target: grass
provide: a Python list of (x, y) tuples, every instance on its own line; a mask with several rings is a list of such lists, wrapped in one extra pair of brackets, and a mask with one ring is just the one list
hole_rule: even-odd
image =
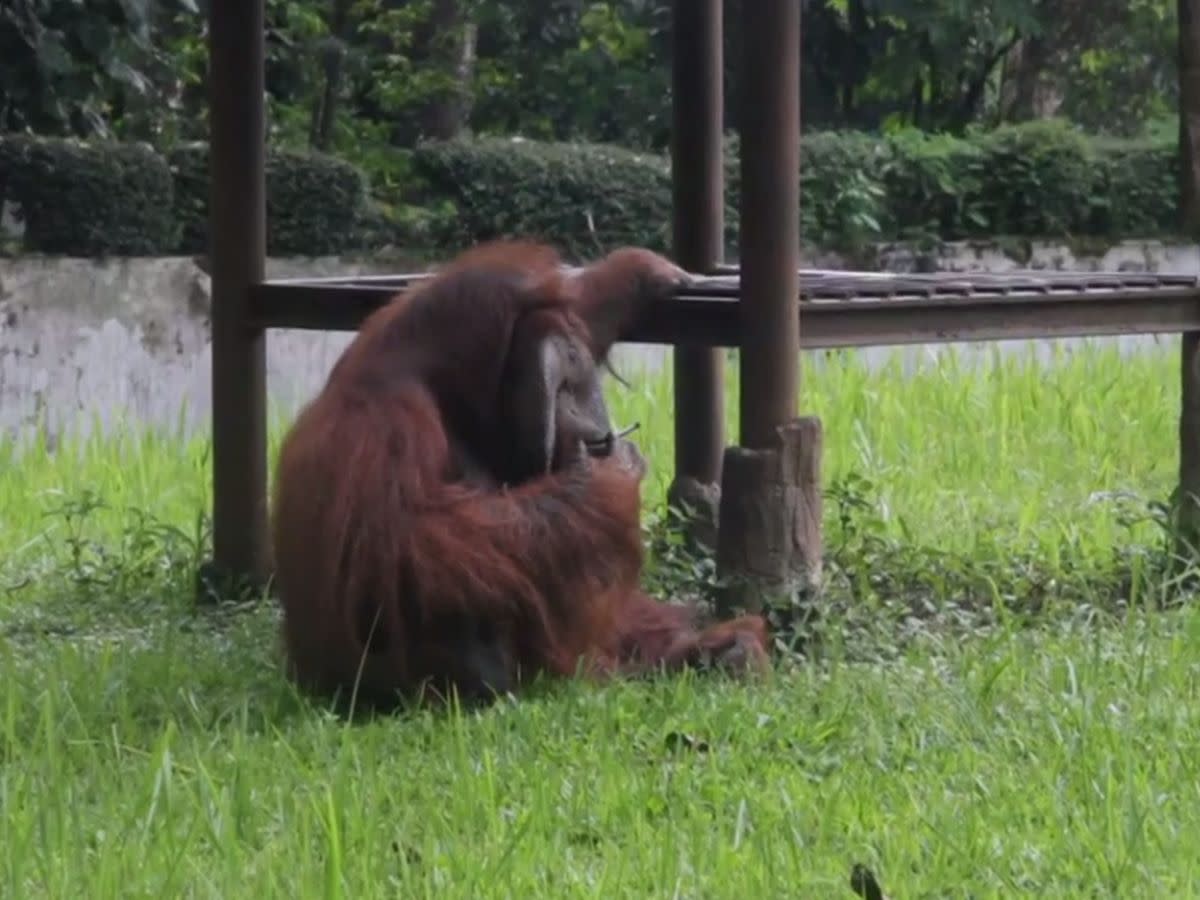
[[(0, 452), (0, 749), (0, 894), (13, 897), (848, 896), (851, 864), (869, 865), (891, 896), (1159, 896), (1200, 894), (1196, 691), (1200, 660), (1200, 611), (1131, 603), (1154, 594), (1179, 598), (1160, 567), (1164, 532), (1151, 504), (1174, 487), (1179, 366), (1174, 352), (1126, 356), (1095, 347), (1062, 356), (1052, 368), (994, 355), (975, 365), (951, 356), (902, 372), (899, 362), (871, 372), (853, 355), (805, 358), (805, 407), (826, 424), (827, 547), (836, 601), (815, 660), (785, 664), (765, 685), (686, 677), (635, 685), (554, 685), (480, 714), (423, 712), (348, 726), (296, 695), (280, 676), (272, 608), (192, 611), (188, 591), (204, 540), (209, 468), (204, 439), (146, 432), (61, 442), (53, 455), (35, 446)], [(667, 379), (641, 379), (610, 392), (619, 419), (644, 423), (639, 438), (654, 468), (645, 493), (650, 517), (664, 495), (672, 448)], [(657, 578), (670, 582), (674, 557), (656, 556)]]

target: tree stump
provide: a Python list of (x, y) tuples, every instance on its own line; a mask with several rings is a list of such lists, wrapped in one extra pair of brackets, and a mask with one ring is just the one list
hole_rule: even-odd
[(718, 484), (707, 484), (687, 476), (677, 476), (670, 486), (667, 495), (667, 503), (673, 522), (679, 522), (685, 540), (692, 549), (705, 553), (715, 552), (717, 545), (719, 505), (721, 492)]
[(717, 556), (718, 575), (722, 583), (717, 605), (725, 616), (738, 611), (759, 612), (781, 605), (792, 608), (808, 605), (822, 583), (822, 501), (820, 468), (823, 434), (819, 417), (800, 417), (778, 429), (778, 447), (756, 450), (738, 447), (726, 448), (720, 493)]
[(1175, 549), (1177, 567), (1183, 569), (1190, 565), (1200, 545), (1200, 333), (1186, 333), (1181, 336), (1181, 409), (1179, 419), (1179, 478), (1174, 498), (1176, 524)]

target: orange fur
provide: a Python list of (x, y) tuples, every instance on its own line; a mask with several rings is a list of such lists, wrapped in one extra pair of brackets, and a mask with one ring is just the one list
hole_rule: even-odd
[(306, 688), (323, 693), (356, 691), (361, 700), (386, 702), (429, 683), (462, 685), (474, 677), (472, 653), (496, 654), (513, 685), (539, 672), (570, 676), (581, 664), (598, 674), (689, 664), (708, 651), (744, 650), (756, 667), (765, 661), (766, 630), (761, 618), (751, 617), (698, 630), (688, 609), (655, 602), (638, 589), (642, 556), (638, 478), (611, 459), (596, 459), (516, 485), (491, 484), (469, 465), (506, 425), (497, 420), (496, 399), (509, 342), (518, 321), (576, 334), (601, 358), (665, 276), (666, 261), (644, 250), (622, 249), (573, 278), (563, 274), (553, 249), (523, 242), (496, 242), (473, 249), (372, 315), (334, 367), (321, 393), (300, 414), (281, 446), (273, 499), (272, 530), (277, 585), (284, 612), (283, 637), (291, 675)]

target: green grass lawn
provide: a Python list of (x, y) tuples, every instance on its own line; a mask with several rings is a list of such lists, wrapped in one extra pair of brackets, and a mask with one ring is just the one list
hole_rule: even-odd
[[(1175, 352), (1122, 359), (1105, 349), (1066, 355), (1053, 369), (996, 357), (973, 368), (951, 357), (905, 376), (898, 367), (870, 373), (851, 355), (805, 361), (804, 411), (820, 414), (826, 426), (827, 546), (844, 600), (815, 661), (785, 664), (763, 685), (684, 677), (636, 685), (557, 684), (479, 714), (429, 712), (348, 725), (295, 695), (280, 675), (274, 611), (265, 607), (196, 612), (189, 608), (191, 574), (201, 551), (209, 472), (205, 442), (144, 433), (60, 444), (56, 453), (0, 447), (0, 895), (7, 897), (561, 897), (850, 897), (850, 866), (866, 863), (892, 898), (963, 896), (1190, 896), (1200, 894), (1197, 680), (1200, 675), (1200, 611), (1123, 611), (1119, 577), (1155, 555), (1162, 535), (1153, 521), (1134, 522), (1107, 494), (1162, 500), (1175, 482), (1178, 364)], [(659, 507), (672, 458), (668, 380), (644, 378), (610, 392), (619, 419), (643, 422), (639, 437), (654, 467), (646, 492), (648, 514)], [(923, 604), (955, 609), (990, 584), (992, 615), (946, 630), (942, 619), (893, 614), (898, 585), (919, 585)], [(1034, 589), (1061, 601), (1031, 628), (1009, 611)]]

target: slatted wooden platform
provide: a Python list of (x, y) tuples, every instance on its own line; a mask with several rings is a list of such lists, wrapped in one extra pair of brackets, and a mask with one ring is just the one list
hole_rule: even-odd
[[(1200, 331), (1200, 280), (1197, 276), (1130, 272), (1041, 272), (908, 274), (808, 269), (800, 270), (799, 314), (803, 348), (858, 347), (899, 344)], [(273, 280), (251, 288), (251, 322), (262, 327), (353, 331), (368, 314), (409, 285), (429, 276), (423, 272), (382, 276)], [(716, 346), (738, 346), (740, 338), (739, 273), (726, 266), (658, 304), (622, 339), (637, 343), (692, 343)]]

